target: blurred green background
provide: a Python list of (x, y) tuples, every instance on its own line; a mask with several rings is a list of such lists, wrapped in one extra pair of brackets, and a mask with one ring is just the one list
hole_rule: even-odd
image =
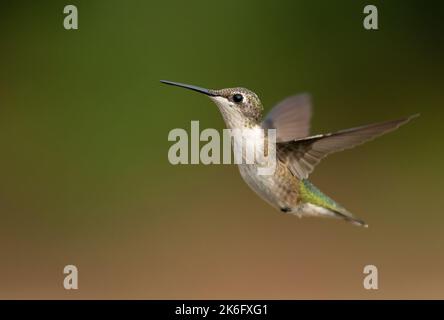
[[(0, 12), (0, 182), (0, 298), (133, 298), (142, 299), (247, 298), (277, 299), (316, 298), (444, 298), (444, 217), (442, 198), (444, 176), (442, 139), (443, 97), (443, 5), (414, 1), (213, 1), (3, 1)], [(337, 220), (303, 219), (279, 213), (259, 198), (244, 184), (235, 166), (169, 165), (167, 133), (174, 128), (189, 128), (191, 120), (200, 120), (201, 129), (209, 127), (225, 128), (217, 108), (204, 96), (159, 84), (160, 78), (214, 88), (244, 86), (258, 93), (267, 111), (281, 98), (299, 92), (311, 92), (314, 102), (313, 133), (326, 132), (421, 112), (421, 117), (391, 134), (360, 147), (331, 156), (319, 165), (311, 179), (318, 187), (371, 225), (367, 230)], [(364, 5), (378, 5), (380, 30), (367, 32), (362, 26)], [(62, 285), (64, 265), (73, 264), (79, 268), (79, 291), (65, 291)], [(368, 291), (363, 288), (363, 266), (374, 263), (379, 269), (379, 291)], [(63, 6), (75, 3), (79, 11), (79, 30), (69, 32), (63, 28)]]

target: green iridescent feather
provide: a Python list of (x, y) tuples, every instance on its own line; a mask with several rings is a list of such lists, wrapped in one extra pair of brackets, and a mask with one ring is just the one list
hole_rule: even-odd
[(341, 213), (345, 213), (348, 211), (323, 193), (317, 188), (308, 180), (302, 180), (300, 184), (300, 196), (303, 202), (307, 202), (313, 204)]

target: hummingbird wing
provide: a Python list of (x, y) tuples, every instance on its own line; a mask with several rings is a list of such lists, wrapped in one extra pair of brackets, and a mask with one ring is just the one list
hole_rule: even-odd
[(320, 161), (329, 154), (354, 147), (396, 129), (419, 115), (412, 116), (390, 121), (372, 124), (345, 130), (339, 131), (335, 133), (322, 134), (292, 141), (285, 142), (277, 144), (278, 157), (286, 164), (294, 175), (300, 179), (306, 179)]
[(273, 107), (264, 119), (262, 123), (262, 128), (267, 129), (276, 129), (276, 142), (282, 142), (289, 141), (308, 136), (309, 135), (311, 114), (311, 98), (309, 94), (300, 94), (298, 95), (291, 96), (283, 100)]

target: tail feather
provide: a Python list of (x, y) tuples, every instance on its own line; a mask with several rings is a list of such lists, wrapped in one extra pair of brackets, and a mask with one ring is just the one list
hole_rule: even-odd
[(334, 211), (337, 216), (355, 225), (360, 226), (367, 228), (368, 228), (368, 224), (364, 221), (360, 219), (353, 216), (350, 212), (346, 211), (347, 215), (342, 212)]
[(300, 193), (301, 199), (304, 204), (296, 213), (311, 215), (328, 216), (333, 217), (340, 218), (359, 226), (368, 227), (368, 225), (362, 220), (356, 217), (351, 213), (322, 192), (307, 180), (306, 179), (301, 181), (300, 188)]

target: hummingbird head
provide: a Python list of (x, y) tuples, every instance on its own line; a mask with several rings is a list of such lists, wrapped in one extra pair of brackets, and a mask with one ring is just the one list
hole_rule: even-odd
[(219, 109), (228, 127), (233, 128), (252, 127), (258, 124), (261, 119), (263, 109), (262, 104), (257, 95), (253, 92), (245, 88), (238, 87), (234, 88), (228, 88), (217, 90), (201, 88), (201, 87), (174, 82), (162, 80), (160, 81), (163, 83), (188, 89), (207, 95), (212, 100), (213, 100)]

